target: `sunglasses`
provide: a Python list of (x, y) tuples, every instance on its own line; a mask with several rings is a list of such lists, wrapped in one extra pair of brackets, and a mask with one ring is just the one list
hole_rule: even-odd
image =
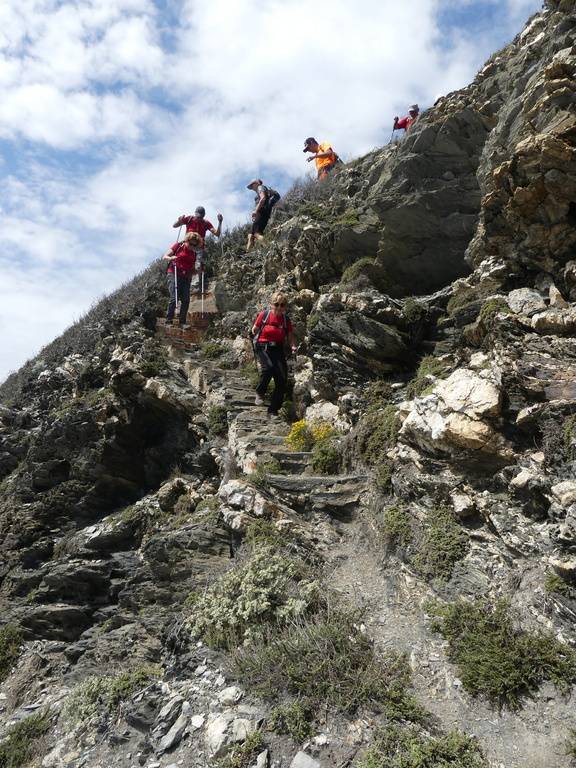
[(274, 305), (276, 307), (285, 307), (286, 305), (286, 303), (279, 303), (275, 302)]

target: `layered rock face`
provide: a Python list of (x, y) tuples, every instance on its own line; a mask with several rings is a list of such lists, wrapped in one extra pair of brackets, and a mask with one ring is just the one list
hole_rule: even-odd
[[(47, 768), (110, 765), (301, 768), (415, 766), (414, 755), (424, 755), (430, 766), (533, 768), (569, 768), (574, 705), (567, 698), (576, 679), (576, 339), (576, 158), (576, 9), (573, 1), (551, 0), (511, 45), (491, 58), (469, 87), (444, 97), (421, 117), (404, 140), (344, 165), (328, 183), (296, 186), (276, 209), (267, 244), (247, 257), (241, 251), (242, 232), (225, 237), (224, 257), (213, 249), (211, 288), (221, 311), (204, 344), (177, 350), (155, 335), (155, 317), (162, 300), (158, 269), (138, 278), (135, 291), (145, 302), (107, 308), (62, 338), (3, 386), (0, 413), (0, 766), (8, 762), (19, 729), (27, 728), (28, 758)], [(270, 421), (253, 400), (253, 363), (244, 335), (256, 311), (276, 288), (287, 292), (300, 346), (287, 420)]]

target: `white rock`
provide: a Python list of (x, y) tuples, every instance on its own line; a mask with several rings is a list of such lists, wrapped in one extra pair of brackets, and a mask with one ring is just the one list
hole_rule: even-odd
[(546, 305), (544, 300), (538, 291), (528, 288), (521, 288), (512, 291), (508, 294), (507, 299), (508, 305), (513, 312), (529, 316), (546, 309)]
[(317, 421), (329, 423), (339, 431), (348, 432), (351, 426), (347, 419), (343, 418), (337, 405), (336, 404), (324, 401), (312, 404), (305, 410), (305, 419), (308, 421)]
[(198, 730), (204, 726), (205, 720), (205, 715), (196, 715), (191, 718), (190, 723), (190, 727), (192, 731)]
[(257, 756), (256, 762), (252, 764), (251, 768), (267, 768), (269, 764), (269, 754), (268, 750), (265, 750)]
[(525, 488), (531, 480), (532, 480), (536, 477), (535, 473), (528, 469), (524, 468), (510, 481), (509, 486), (513, 489), (521, 490)]
[(445, 409), (465, 414), (472, 417), (495, 416), (500, 413), (501, 399), (500, 389), (492, 382), (467, 369), (458, 369), (445, 380), (439, 382), (435, 389), (436, 394), (444, 400)]
[(550, 306), (558, 308), (564, 308), (568, 307), (568, 302), (564, 298), (561, 293), (556, 286), (552, 284), (549, 289), (549, 296)]
[(232, 706), (240, 701), (243, 696), (243, 691), (239, 688), (235, 686), (231, 686), (222, 690), (217, 696), (218, 700), (222, 705), (227, 706)]
[(161, 754), (177, 745), (181, 740), (188, 725), (190, 704), (186, 701), (182, 707), (182, 713), (166, 735), (159, 741), (158, 752)]
[(457, 516), (462, 518), (467, 517), (474, 513), (475, 509), (475, 503), (473, 497), (468, 494), (455, 492), (451, 494), (451, 499), (454, 511)]
[(245, 741), (248, 735), (255, 731), (257, 727), (257, 722), (247, 718), (239, 717), (233, 712), (226, 712), (219, 715), (211, 715), (209, 718), (205, 736), (206, 745), (210, 753), (211, 757), (218, 757), (225, 753), (228, 747), (234, 744)]
[(556, 501), (565, 509), (576, 502), (576, 481), (572, 481), (568, 480), (555, 485), (551, 489), (553, 495)]
[(320, 763), (316, 760), (312, 758), (303, 751), (299, 751), (294, 758), (290, 764), (290, 768), (321, 768)]

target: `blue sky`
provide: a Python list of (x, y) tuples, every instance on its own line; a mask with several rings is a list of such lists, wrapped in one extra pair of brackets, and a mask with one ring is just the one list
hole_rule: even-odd
[(281, 190), (308, 171), (301, 140), (310, 134), (330, 141), (346, 160), (388, 141), (393, 117), (415, 101), (426, 107), (442, 94), (467, 84), (487, 57), (510, 40), (541, 4), (532, 0), (409, 0), (364, 0), (359, 10), (346, 0), (316, 0), (313, 14), (306, 0), (112, 0), (4, 0), (0, 6), (0, 254), (0, 380), (34, 354), (99, 299), (159, 256), (175, 238), (171, 225), (177, 216), (203, 203), (211, 220), (221, 210), (227, 226), (246, 220), (252, 200), (244, 185), (257, 174)]

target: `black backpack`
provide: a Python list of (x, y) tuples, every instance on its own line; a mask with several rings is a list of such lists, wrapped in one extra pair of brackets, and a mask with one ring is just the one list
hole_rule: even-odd
[[(272, 210), (281, 198), (280, 194), (276, 191), (265, 186), (265, 185), (261, 185), (264, 190), (266, 198), (266, 207), (269, 214)], [(257, 204), (259, 200), (258, 194), (255, 199)]]

